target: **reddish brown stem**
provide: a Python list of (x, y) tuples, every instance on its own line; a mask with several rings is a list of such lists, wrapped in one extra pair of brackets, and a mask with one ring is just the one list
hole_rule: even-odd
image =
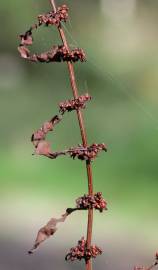
[[(68, 69), (69, 71), (70, 81), (74, 98), (78, 98), (79, 94), (78, 95), (78, 90), (75, 77), (74, 67), (72, 63), (71, 62), (67, 62)], [(79, 110), (77, 110), (77, 115), (80, 129), (82, 140), (83, 146), (86, 147), (88, 146), (87, 141), (86, 130), (85, 128), (83, 116), (81, 111)], [(88, 215), (87, 234), (87, 247), (90, 248), (91, 244), (92, 235), (93, 215), (93, 209), (89, 209), (88, 211)], [(86, 162), (86, 166), (88, 179), (88, 191), (89, 195), (93, 195), (93, 187), (92, 174), (92, 170), (90, 162)], [(60, 36), (64, 46), (65, 46), (68, 51), (69, 53), (70, 51), (69, 46), (63, 29), (62, 28), (61, 23), (58, 28)], [(92, 270), (92, 267), (91, 260), (88, 260), (86, 263), (86, 269), (88, 270)], [(54, 0), (50, 0), (50, 2), (53, 8), (54, 12), (56, 12), (56, 5)]]

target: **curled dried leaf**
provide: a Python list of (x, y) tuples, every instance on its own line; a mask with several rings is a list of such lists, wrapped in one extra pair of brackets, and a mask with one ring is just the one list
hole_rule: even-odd
[(49, 121), (44, 122), (44, 123), (41, 128), (34, 132), (31, 137), (31, 140), (35, 147), (37, 147), (40, 141), (44, 141), (47, 133), (50, 131), (53, 131), (55, 125), (61, 121), (61, 117), (60, 117), (57, 115), (56, 115)]
[(56, 152), (52, 152), (51, 150), (51, 146), (49, 142), (45, 140), (41, 140), (41, 142), (40, 140), (36, 146), (35, 150), (34, 155), (42, 155), (47, 157), (51, 159), (55, 159), (59, 156), (64, 155), (67, 153), (64, 151)]
[(53, 127), (61, 121), (62, 119), (60, 116), (56, 115), (49, 121), (52, 123)]
[(20, 35), (21, 43), (19, 44), (24, 46), (27, 45), (25, 46), (32, 45), (33, 41), (32, 34), (32, 30), (27, 31), (24, 35), (22, 35), (24, 34)]
[(39, 143), (39, 142), (45, 140), (45, 136), (46, 136), (45, 132), (41, 129), (38, 130), (32, 134), (31, 139), (31, 140), (35, 147), (37, 147)]
[(61, 216), (62, 217), (58, 219), (54, 218), (51, 218), (46, 225), (39, 230), (34, 244), (32, 250), (31, 248), (28, 252), (29, 254), (33, 254), (35, 250), (39, 247), (40, 244), (46, 240), (56, 232), (58, 228), (57, 229), (57, 224), (61, 222), (64, 222), (68, 215), (67, 211), (66, 213)]
[(18, 50), (22, 58), (28, 59), (30, 55), (30, 53), (29, 49), (28, 49), (24, 46), (20, 46), (19, 45)]

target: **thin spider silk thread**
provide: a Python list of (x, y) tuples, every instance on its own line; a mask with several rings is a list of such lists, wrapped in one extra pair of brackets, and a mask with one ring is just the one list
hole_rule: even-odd
[[(103, 81), (105, 77), (117, 85), (116, 89), (125, 94), (132, 102), (134, 104), (145, 114), (156, 123), (156, 125), (155, 129), (158, 130), (158, 121), (152, 113), (137, 99), (134, 95), (130, 94), (132, 92), (130, 87), (129, 85), (122, 82), (120, 82), (120, 80), (117, 76), (117, 75), (114, 76), (111, 72), (107, 71), (106, 70), (104, 76), (102, 76)], [(88, 60), (89, 63), (91, 63), (90, 67), (92, 70), (92, 67), (99, 71), (99, 73), (103, 74), (102, 70), (99, 66), (95, 64), (95, 60), (93, 58), (93, 61), (91, 60)], [(75, 44), (75, 46), (79, 47), (79, 44), (74, 38), (66, 26), (63, 23), (63, 26), (65, 29), (70, 38)], [(92, 59), (92, 57), (90, 58)]]
[[(156, 125), (153, 129), (158, 130), (158, 121), (156, 117), (145, 107), (141, 101), (132, 94), (131, 95), (132, 91), (129, 85), (122, 82), (120, 80), (115, 73), (115, 75), (114, 76), (111, 72), (104, 69), (104, 77), (103, 74), (103, 69), (99, 66), (95, 64), (95, 59), (91, 57), (91, 59), (88, 59), (89, 64), (90, 62), (89, 68), (90, 66), (91, 70), (98, 70), (101, 75), (103, 82), (105, 79), (105, 78), (110, 80), (114, 85), (115, 86), (116, 84), (116, 89), (121, 92), (129, 98), (132, 102), (134, 104), (149, 118), (154, 121)], [(64, 23), (62, 23), (62, 26), (65, 30), (69, 37), (73, 43), (73, 47), (79, 47), (79, 44), (72, 34), (68, 29)], [(43, 47), (47, 47), (47, 41), (43, 38), (41, 38), (42, 44), (45, 46)], [(70, 18), (69, 18), (68, 22), (71, 29), (73, 29), (72, 24)], [(36, 4), (36, 8), (38, 7)], [(87, 85), (87, 80), (86, 83)]]

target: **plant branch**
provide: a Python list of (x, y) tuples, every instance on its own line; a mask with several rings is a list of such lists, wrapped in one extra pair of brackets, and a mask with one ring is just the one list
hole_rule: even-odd
[[(69, 72), (71, 86), (72, 88), (73, 95), (75, 99), (78, 98), (79, 94), (78, 95), (78, 90), (75, 77), (74, 67), (72, 63), (68, 61), (67, 64)], [(86, 147), (87, 147), (87, 137), (84, 122), (83, 116), (81, 111), (79, 110), (77, 110), (77, 115), (80, 129), (82, 140), (83, 146)], [(92, 235), (93, 215), (93, 209), (89, 209), (88, 212), (88, 216), (87, 235), (87, 248), (90, 248), (91, 244)], [(90, 162), (88, 162), (87, 160), (86, 165), (88, 180), (88, 191), (89, 195), (93, 195), (93, 187), (92, 174), (92, 170)], [(61, 24), (58, 26), (58, 30), (62, 41), (64, 46), (65, 46), (69, 53), (70, 51), (70, 50), (64, 31)], [(86, 263), (86, 269), (88, 270), (92, 270), (92, 267), (91, 260), (88, 260)], [(54, 11), (55, 13), (56, 11), (56, 5), (54, 0), (50, 0), (50, 2)]]

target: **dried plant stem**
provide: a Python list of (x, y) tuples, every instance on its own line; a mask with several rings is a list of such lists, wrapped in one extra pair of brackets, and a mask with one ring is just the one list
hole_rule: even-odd
[[(74, 98), (78, 98), (79, 94), (78, 95), (78, 90), (75, 77), (74, 67), (72, 63), (71, 62), (67, 62), (68, 69), (69, 71), (70, 81)], [(82, 112), (79, 110), (77, 110), (77, 115), (81, 133), (82, 141), (84, 147), (87, 147), (87, 139), (85, 127)], [(87, 247), (89, 248), (91, 245), (92, 234), (93, 216), (93, 209), (89, 209), (88, 212), (88, 216), (87, 235)], [(92, 174), (92, 170), (90, 162), (89, 163), (87, 160), (86, 165), (88, 180), (88, 191), (89, 195), (92, 195), (93, 193), (93, 187)], [(70, 53), (69, 45), (68, 45), (64, 31), (62, 28), (61, 23), (58, 28), (60, 36), (62, 40), (63, 44)], [(88, 270), (92, 270), (92, 267), (91, 260), (88, 260), (86, 263), (86, 269)], [(50, 2), (53, 8), (54, 12), (56, 12), (56, 5), (54, 0), (50, 0)]]

